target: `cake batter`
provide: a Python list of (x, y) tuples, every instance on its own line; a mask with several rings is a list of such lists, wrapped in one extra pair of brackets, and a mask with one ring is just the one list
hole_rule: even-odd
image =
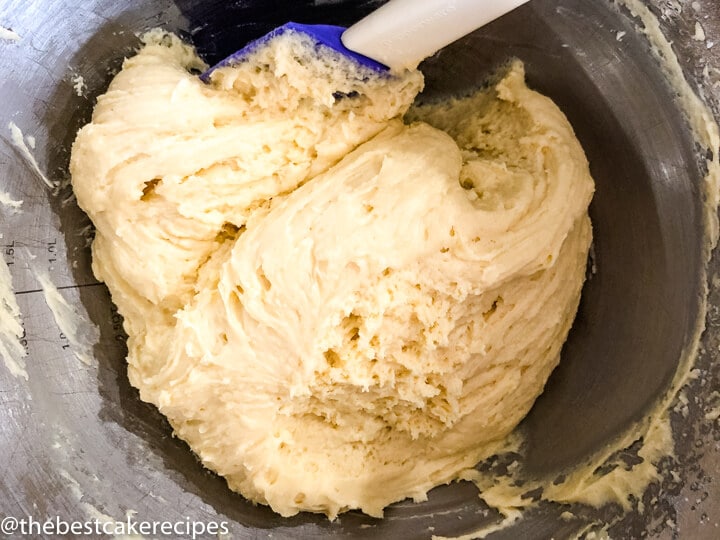
[(195, 75), (206, 68), (193, 49), (171, 34), (152, 32), (136, 56), (129, 58), (95, 107), (92, 121), (79, 132), (71, 158), (72, 183), (80, 205), (94, 221), (93, 270), (107, 285), (126, 322), (129, 378), (143, 399), (156, 405), (207, 467), (225, 477), (231, 488), (287, 517), (303, 510), (334, 515), (353, 508), (381, 517), (384, 506), (407, 497), (422, 501), (430, 488), (451, 481), (491, 453), (527, 413), (556, 364), (577, 308), (592, 234), (587, 211), (594, 187), (585, 155), (563, 113), (547, 98), (526, 88), (522, 64), (514, 63), (488, 89), (451, 102), (410, 109), (424, 81), (419, 71), (381, 75), (289, 33), (277, 38), (241, 65), (215, 71), (208, 85)]

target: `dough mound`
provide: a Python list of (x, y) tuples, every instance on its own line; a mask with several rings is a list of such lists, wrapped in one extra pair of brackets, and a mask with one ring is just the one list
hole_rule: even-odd
[(230, 488), (287, 516), (303, 511), (336, 514), (354, 508), (379, 517), (387, 504), (409, 497), (422, 501), (430, 488), (448, 482), (492, 452), (527, 413), (557, 362), (579, 302), (591, 232), (587, 210), (594, 188), (583, 151), (565, 117), (550, 100), (526, 88), (522, 64), (514, 63), (495, 85), (466, 98), (409, 110), (423, 83), (419, 71), (388, 75), (365, 70), (288, 32), (243, 64), (217, 71), (206, 85), (192, 73), (207, 66), (174, 35), (155, 32), (115, 77), (74, 144), (70, 165), (76, 198), (98, 228), (93, 246), (93, 270), (107, 285), (126, 322), (129, 378), (143, 399), (156, 405), (207, 466), (226, 478)]

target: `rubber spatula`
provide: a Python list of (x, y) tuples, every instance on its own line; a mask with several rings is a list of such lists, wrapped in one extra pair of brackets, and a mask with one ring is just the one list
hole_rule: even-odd
[(349, 28), (329, 25), (308, 25), (290, 22), (253, 41), (206, 71), (199, 77), (207, 83), (212, 72), (219, 68), (238, 64), (253, 52), (274, 37), (289, 31), (304, 33), (315, 41), (356, 60), (363, 65), (379, 71), (415, 68), (423, 60), (450, 43), (514, 9), (529, 0), (391, 0)]

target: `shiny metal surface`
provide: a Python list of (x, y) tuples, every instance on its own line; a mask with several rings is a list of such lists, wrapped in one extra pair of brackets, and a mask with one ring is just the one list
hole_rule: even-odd
[[(210, 64), (286, 20), (348, 25), (381, 3), (370, 1), (224, 1), (0, 0), (0, 25), (21, 35), (20, 41), (0, 40), (0, 189), (25, 200), (21, 214), (12, 215), (0, 208), (0, 233), (26, 329), (28, 382), (15, 378), (0, 364), (0, 516), (84, 520), (101, 514), (122, 521), (130, 510), (142, 521), (227, 521), (234, 538), (423, 538), (464, 534), (497, 521), (470, 484), (460, 483), (435, 489), (426, 503), (398, 502), (381, 522), (351, 511), (334, 522), (307, 514), (285, 520), (229, 491), (222, 479), (203, 469), (153, 406), (141, 402), (125, 376), (122, 324), (103, 285), (93, 279), (87, 242), (89, 222), (64, 188), (51, 194), (10, 140), (9, 121), (36, 138), (35, 159), (51, 180), (66, 180), (70, 147), (77, 129), (89, 119), (94, 100), (139, 42), (137, 33), (160, 25), (192, 39)], [(492, 69), (514, 55), (525, 61), (530, 85), (553, 98), (567, 114), (588, 154), (598, 189), (591, 210), (595, 231), (595, 273), (586, 284), (580, 311), (561, 363), (523, 426), (529, 444), (523, 465), (531, 475), (554, 475), (583, 459), (643, 415), (666, 389), (697, 322), (703, 260), (702, 157), (657, 63), (628, 13), (606, 0), (535, 0), (448, 48), (426, 62), (427, 100), (459, 93), (481, 84)], [(650, 488), (644, 498), (646, 510), (620, 518), (617, 509), (577, 509), (575, 520), (559, 520), (563, 508), (543, 504), (512, 528), (492, 534), (491, 538), (564, 538), (596, 518), (611, 524), (612, 537), (718, 538), (720, 490), (714, 477), (720, 468), (720, 428), (710, 411), (720, 405), (720, 372), (717, 360), (720, 338), (720, 268), (716, 254), (710, 268), (710, 306), (696, 380), (686, 389), (687, 417), (680, 406), (674, 416), (677, 450), (663, 468), (677, 472)], [(718, 115), (720, 109), (720, 8), (715, 0), (677, 2), (651, 0), (688, 74)], [(60, 291), (102, 330), (94, 366), (79, 363), (61, 336), (35, 279), (35, 269), (46, 269)], [(698, 20), (707, 40), (693, 40)]]

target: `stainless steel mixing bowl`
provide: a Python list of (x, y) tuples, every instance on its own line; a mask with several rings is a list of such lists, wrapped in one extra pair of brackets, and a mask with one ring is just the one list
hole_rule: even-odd
[[(381, 3), (372, 1), (298, 0), (251, 1), (195, 0), (0, 0), (0, 26), (18, 33), (20, 40), (0, 39), (0, 189), (25, 201), (20, 215), (0, 210), (2, 242), (23, 316), (28, 350), (28, 381), (15, 378), (0, 364), (0, 516), (80, 520), (102, 515), (122, 521), (129, 510), (145, 521), (227, 521), (234, 538), (421, 538), (466, 534), (499, 518), (482, 503), (473, 484), (459, 483), (434, 489), (426, 503), (401, 502), (389, 508), (381, 521), (351, 511), (333, 522), (307, 513), (286, 520), (231, 493), (222, 479), (202, 468), (184, 443), (172, 437), (170, 427), (154, 407), (142, 402), (125, 375), (122, 323), (103, 285), (92, 277), (88, 244), (89, 222), (70, 197), (68, 187), (51, 193), (13, 142), (7, 127), (11, 121), (36, 141), (33, 155), (50, 180), (66, 180), (70, 147), (77, 129), (89, 120), (94, 99), (139, 43), (138, 33), (161, 25), (193, 41), (210, 64), (285, 20), (350, 24)], [(492, 69), (513, 56), (525, 61), (530, 86), (553, 98), (570, 119), (588, 155), (598, 188), (591, 209), (595, 232), (594, 262), (597, 272), (587, 281), (576, 323), (547, 389), (522, 425), (528, 441), (523, 466), (530, 476), (554, 476), (596, 451), (646, 413), (667, 388), (697, 324), (704, 287), (702, 182), (705, 153), (695, 142), (660, 66), (629, 13), (608, 0), (533, 0), (525, 6), (440, 52), (422, 65), (428, 82), (422, 100), (457, 94), (481, 84)], [(564, 538), (594, 519), (611, 524), (611, 537), (717, 538), (720, 509), (718, 423), (708, 411), (720, 397), (717, 358), (720, 330), (720, 290), (713, 286), (697, 377), (684, 392), (686, 406), (673, 415), (677, 455), (662, 462), (667, 477), (650, 487), (644, 497), (645, 510), (622, 517), (617, 508), (574, 509), (575, 519), (558, 519), (564, 508), (543, 503), (510, 528), (493, 534), (492, 538)], [(718, 114), (717, 84), (720, 55), (708, 43), (720, 37), (720, 9), (716, 0), (672, 1), (651, 0), (650, 5), (660, 17), (689, 78)], [(76, 360), (48, 310), (33, 270), (46, 269), (60, 291), (102, 330), (92, 366)], [(710, 284), (718, 282), (717, 256), (709, 269)], [(694, 30), (698, 20), (706, 33), (704, 42)]]

